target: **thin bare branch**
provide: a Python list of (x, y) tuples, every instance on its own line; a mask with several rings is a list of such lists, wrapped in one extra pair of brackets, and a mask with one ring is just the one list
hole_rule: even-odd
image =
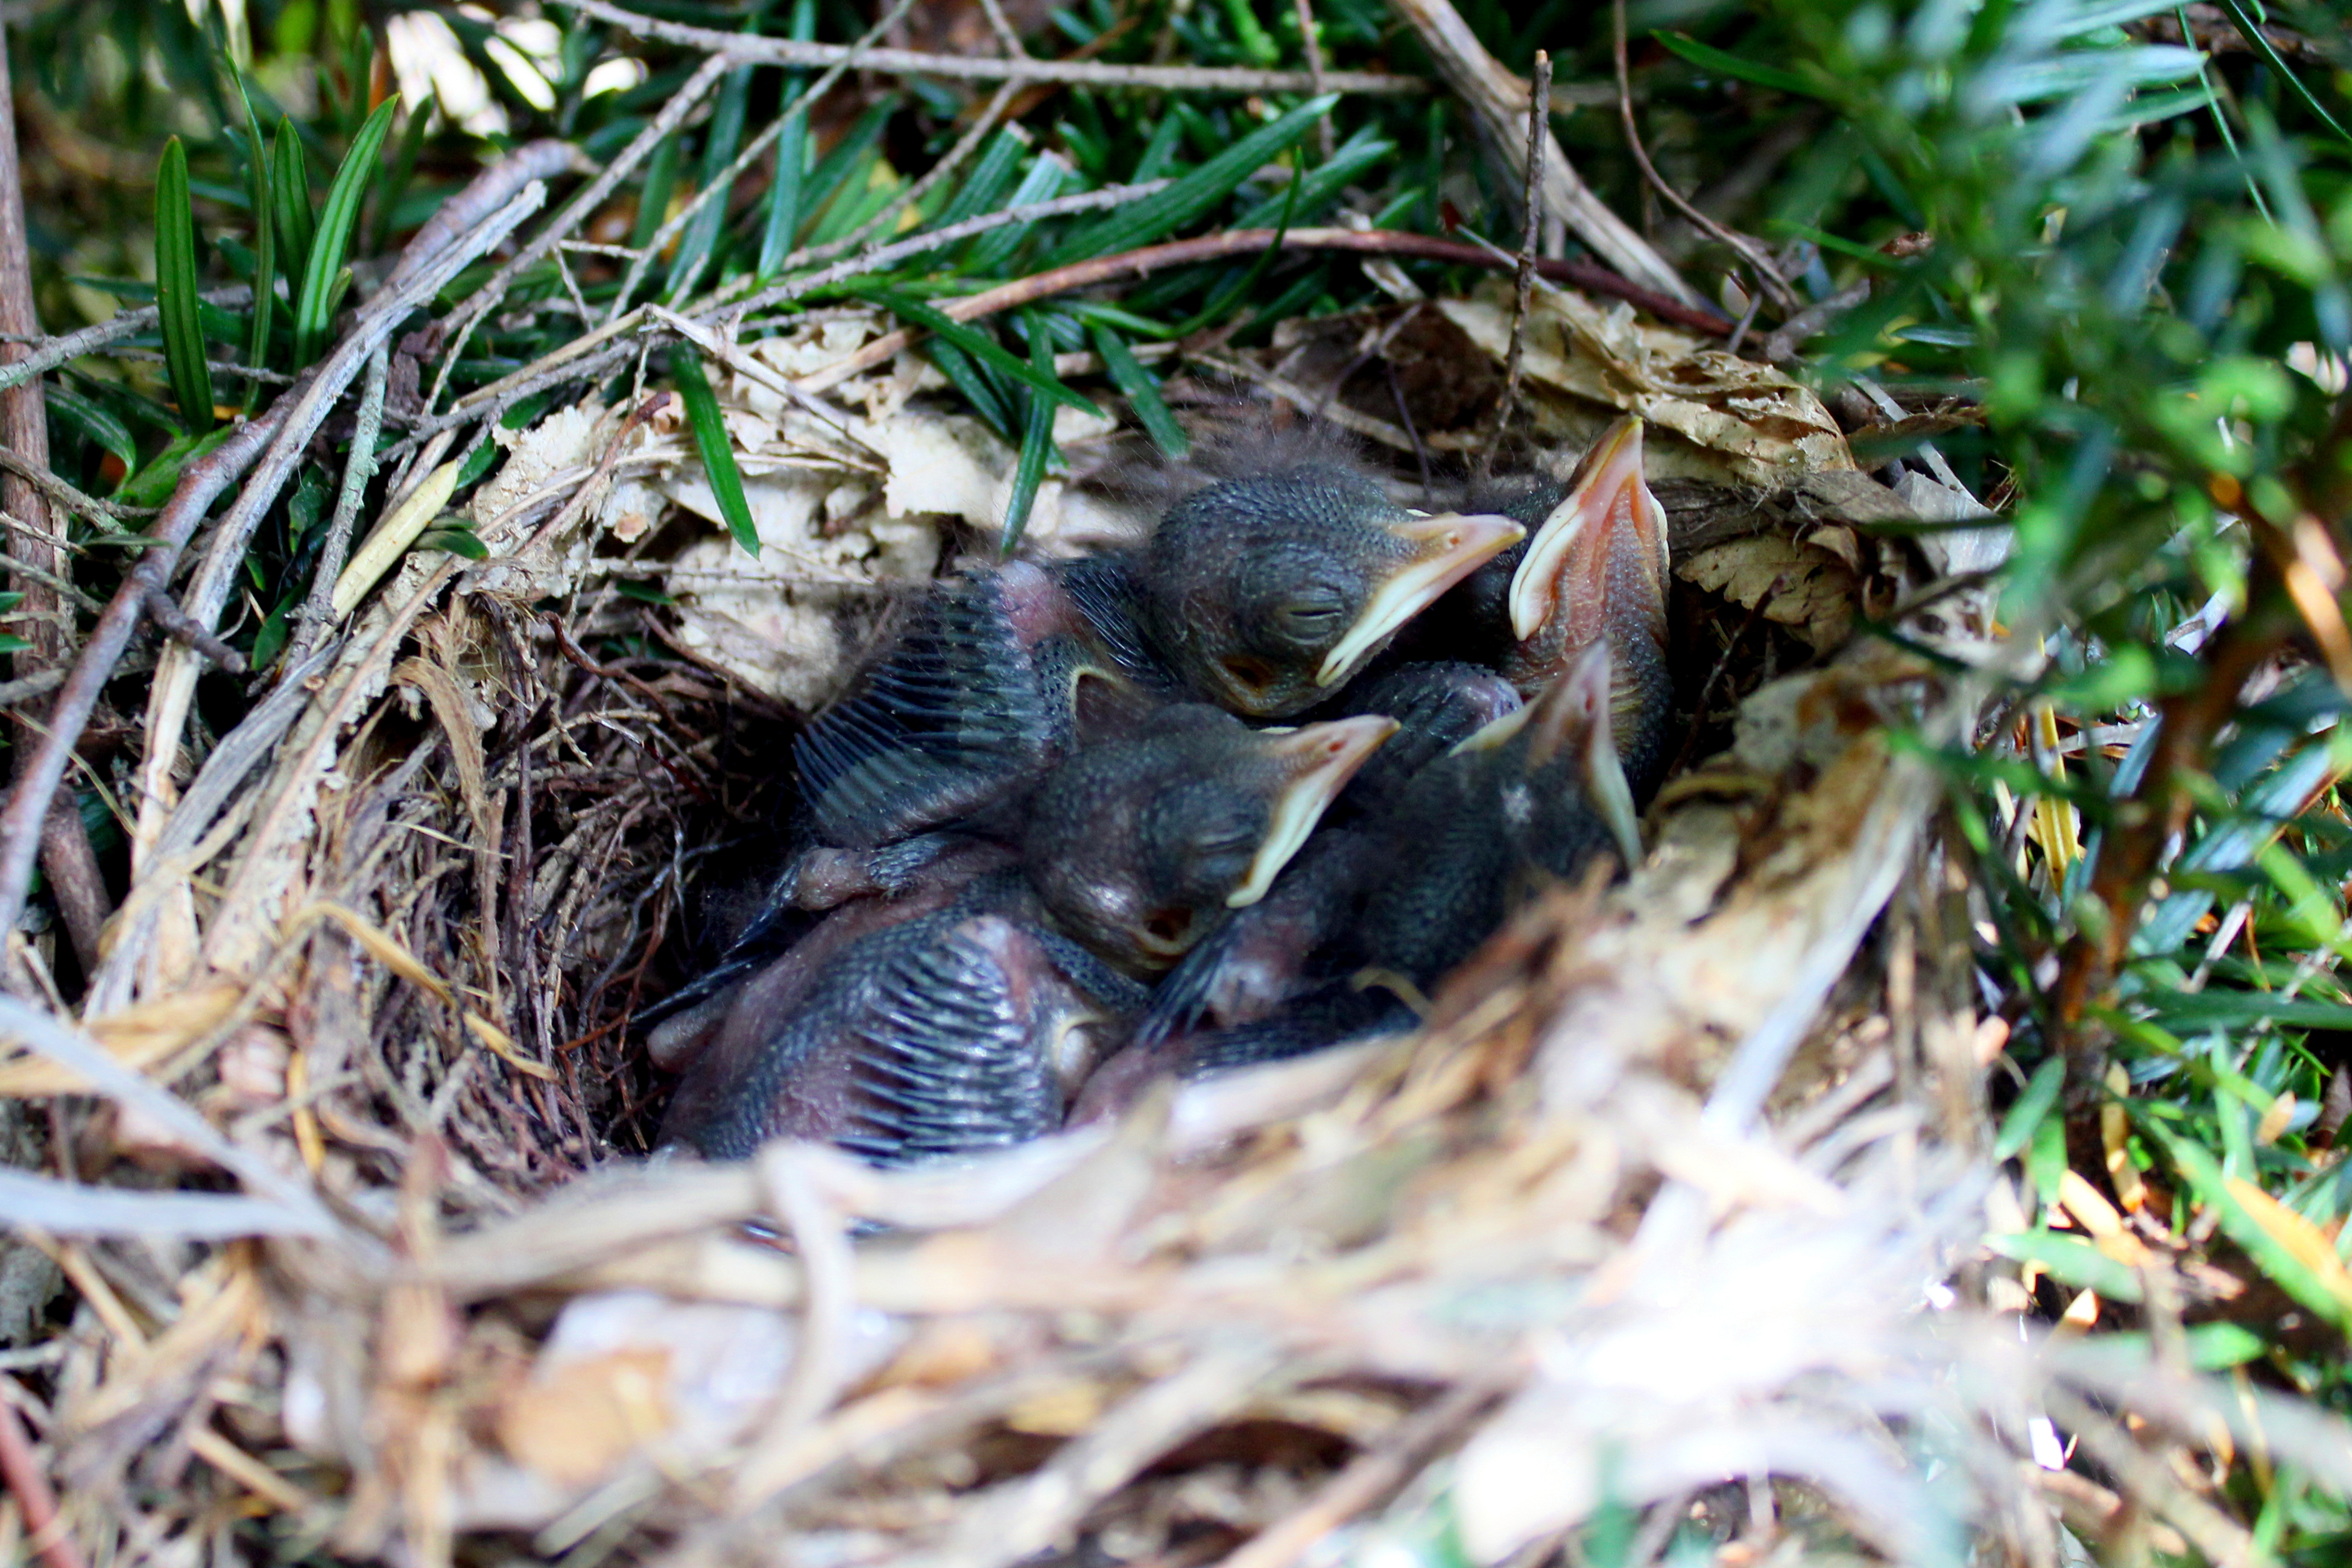
[[(1419, 78), (1382, 73), (1329, 72), (1319, 82), (1307, 72), (1211, 68), (1106, 65), (1089, 61), (926, 54), (900, 49), (873, 49), (858, 61), (864, 68), (885, 73), (1177, 90), (1216, 90), (1246, 93), (1336, 91), (1353, 93), (1422, 93), (1430, 86)], [(826, 66), (846, 58), (853, 47), (741, 35), (654, 19), (598, 0), (557, 0), (560, 5), (612, 24), (636, 36), (714, 51), (728, 51), (739, 60), (806, 67)]]
[(1612, 0), (1614, 58), (1619, 113), (1629, 148), (1648, 182), (1667, 202), (1704, 233), (1733, 250), (1748, 264), (1760, 286), (1784, 312), (1798, 307), (1799, 295), (1759, 245), (1710, 218), (1673, 187), (1654, 166), (1639, 132), (1632, 104), (1624, 0)]

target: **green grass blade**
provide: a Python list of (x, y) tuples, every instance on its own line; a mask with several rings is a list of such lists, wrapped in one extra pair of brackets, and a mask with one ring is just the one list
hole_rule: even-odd
[(2064, 1060), (2055, 1058), (2044, 1063), (2033, 1075), (2009, 1110), (1994, 1144), (1994, 1159), (2005, 1160), (2025, 1148), (2040, 1123), (2055, 1104), (2064, 1079)]
[(1291, 149), (1338, 100), (1338, 95), (1325, 94), (1306, 101), (1245, 136), (1170, 186), (1068, 237), (1045, 265), (1050, 268), (1097, 256), (1118, 253), (1146, 245), (1202, 216), (1265, 163)]
[(214, 398), (198, 311), (194, 221), (184, 147), (176, 136), (168, 141), (158, 171), (155, 202), (156, 296), (168, 376), (182, 419), (192, 433), (202, 434), (213, 426)]
[[(1016, 253), (1035, 227), (1033, 222), (1008, 226), (975, 237), (955, 270), (987, 275)], [(1016, 207), (1055, 198), (1062, 194), (1071, 171), (1052, 153), (1042, 153), (1034, 159), (1004, 206)]]
[(1049, 362), (1043, 371), (1005, 351), (985, 333), (963, 322), (957, 321), (934, 306), (892, 289), (869, 285), (855, 290), (913, 325), (924, 328), (978, 361), (1045, 397), (1090, 415), (1100, 413), (1092, 403), (1066, 385), (1052, 372)]
[(667, 218), (682, 156), (682, 135), (675, 132), (661, 142), (647, 159), (628, 245), (631, 249), (641, 251), (649, 247)]
[(794, 105), (777, 138), (776, 172), (768, 197), (757, 274), (762, 283), (773, 277), (793, 249), (801, 217), (801, 195), (807, 170), (807, 117), (804, 106)]
[(53, 384), (44, 387), (47, 411), (123, 463), (125, 479), (137, 468), (137, 443), (129, 426), (110, 410), (68, 388)]
[[(803, 182), (800, 204), (802, 212), (824, 225), (827, 205), (838, 195), (851, 203), (865, 191), (864, 176), (870, 174), (885, 129), (898, 106), (896, 99), (887, 100), (867, 111), (815, 164)], [(812, 231), (811, 243), (818, 243), (817, 234)]]
[[(1054, 402), (1034, 389), (1026, 398), (1023, 437), (1002, 531), (999, 558), (1010, 558), (1025, 532), (1039, 487), (1053, 452)], [(1034, 311), (1024, 313), (1029, 340), (1031, 365), (1045, 378), (1053, 379), (1053, 353), (1051, 334), (1044, 319)]]
[(298, 289), (305, 271), (315, 232), (315, 217), (310, 196), (307, 165), (300, 138), (289, 118), (282, 117), (272, 142), (270, 173), (272, 182), (271, 208), (281, 255), (281, 265), (290, 288)]
[[(1397, 151), (1395, 143), (1381, 138), (1366, 128), (1352, 134), (1329, 160), (1305, 174), (1303, 180), (1295, 184), (1296, 210), (1291, 222), (1304, 222)], [(1293, 202), (1293, 187), (1286, 187), (1283, 194), (1270, 196), (1244, 214), (1234, 226), (1242, 228), (1271, 226)]]
[(1157, 378), (1139, 361), (1126, 342), (1106, 325), (1098, 321), (1090, 325), (1090, 336), (1113, 383), (1126, 398), (1156, 447), (1171, 459), (1182, 459), (1190, 451), (1190, 442), (1161, 395)]
[(2235, 1194), (2220, 1163), (2196, 1139), (2176, 1132), (2135, 1102), (2131, 1106), (2137, 1126), (2162, 1149), (2200, 1205), (2215, 1212), (2221, 1232), (2238, 1245), (2274, 1284), (2295, 1300), (2342, 1329), (2352, 1329), (2352, 1301), (2294, 1252), (2285, 1240), (2263, 1223)]
[(720, 186), (714, 194), (702, 195), (703, 205), (683, 230), (668, 277), (667, 297), (675, 303), (693, 289), (709, 260), (726, 221), (730, 184), (721, 178), (740, 149), (746, 114), (752, 68), (747, 67), (730, 73), (720, 87), (707, 135), (702, 160), (702, 184), (706, 194), (715, 182)]
[(1218, 289), (1194, 317), (1178, 326), (1173, 335), (1181, 339), (1216, 321), (1253, 291), (1278, 255), (1297, 209), (1298, 196), (1306, 177), (1304, 168), (1295, 169), (1278, 216), (1274, 241), (1260, 250), (1255, 259), (1227, 285)]
[(371, 231), (371, 252), (381, 252), (389, 247), (397, 211), (412, 183), (436, 106), (436, 95), (429, 94), (413, 109), (394, 153), (392, 170), (384, 184)]
[(1817, 97), (1821, 94), (1800, 75), (1753, 62), (1679, 34), (1652, 32), (1651, 37), (1674, 54), (1696, 66), (1771, 89), (1806, 97)]
[(937, 215), (936, 225), (944, 227), (997, 208), (999, 199), (1011, 185), (1028, 143), (1025, 139), (1010, 129), (1000, 129), (991, 137), (967, 177), (961, 182), (945, 207)]
[[(275, 185), (269, 150), (264, 139), (241, 72), (237, 78), (244, 114), (247, 160), (247, 189), (255, 236), (252, 302), (246, 363), (254, 368), (267, 368), (275, 313), (277, 263), (276, 229), (271, 209)], [(250, 411), (262, 393), (261, 382), (255, 380), (247, 383), (245, 405)]]
[(1015, 438), (1011, 405), (999, 379), (948, 340), (935, 337), (927, 347), (933, 363), (983, 421), (1001, 437), (1009, 441)]
[(331, 184), (306, 263), (294, 317), (295, 364), (307, 367), (323, 346), (335, 302), (341, 294), (336, 282), (344, 273), (345, 251), (375, 168), (376, 158), (399, 102), (396, 96), (386, 100), (368, 119), (352, 144)]
[(671, 348), (670, 362), (692, 433), (722, 516), (734, 538), (751, 556), (760, 555), (760, 541), (718, 401), (702, 369), (698, 352), (691, 344), (680, 343)]

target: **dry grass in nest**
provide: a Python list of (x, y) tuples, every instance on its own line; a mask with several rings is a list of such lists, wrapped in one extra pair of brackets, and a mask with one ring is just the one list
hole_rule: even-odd
[[(2304, 1410), (2213, 1392), (2176, 1359), (2122, 1363), (2082, 1341), (2023, 1342), (1975, 1247), (1993, 1200), (1980, 1076), (2003, 1037), (1973, 990), (1969, 860), (1943, 828), (1931, 765), (1888, 734), (1966, 737), (1979, 701), (1983, 605), (1938, 575), (1934, 551), (1873, 541), (1854, 476), (1808, 474), (1768, 498), (1689, 490), (1676, 503), (1692, 760), (1653, 807), (1649, 861), (1626, 883), (1560, 889), (1526, 911), (1436, 997), (1423, 1031), (1158, 1093), (1127, 1119), (954, 1167), (877, 1173), (826, 1149), (779, 1144), (741, 1167), (635, 1163), (658, 1107), (625, 1021), (690, 964), (698, 885), (746, 883), (782, 799), (791, 714), (687, 650), (691, 616), (612, 592), (612, 560), (555, 543), (509, 587), (451, 585), (464, 563), (413, 556), (353, 628), (214, 747), (141, 844), (142, 869), (89, 1010), (118, 1077), (57, 1027), (8, 1016), (39, 1052), (0, 1070), (98, 1084), (120, 1103), (113, 1146), (168, 1173), (236, 1172), (244, 1195), (132, 1194), (110, 1241), (47, 1243), (80, 1297), (37, 1422), (73, 1481), (68, 1524), (101, 1559), (315, 1552), (430, 1566), (455, 1559), (1006, 1565), (1032, 1558), (1277, 1567), (1308, 1556), (1541, 1563), (1620, 1521), (1621, 1563), (1649, 1562), (1681, 1531), (1722, 1563), (2015, 1561), (2057, 1561), (2047, 1497), (2084, 1532), (2231, 1555), (2244, 1533), (2124, 1435), (2125, 1414), (2190, 1455), (2255, 1439), (2341, 1485), (2352, 1463)], [(2113, 1489), (2031, 1465), (2032, 1433), (2054, 1414), (2101, 1459)], [(1857, 611), (1891, 618), (1948, 661), (1845, 636)], [(1763, 685), (1763, 648), (1843, 650)], [(1279, 349), (1259, 370), (1294, 387), (1313, 367)], [(187, 1079), (208, 1123), (153, 1086)], [(575, 468), (542, 485), (549, 502), (588, 483)]]

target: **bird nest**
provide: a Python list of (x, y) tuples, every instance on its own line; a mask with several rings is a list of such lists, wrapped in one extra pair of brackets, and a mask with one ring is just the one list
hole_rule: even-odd
[[(226, 1547), (429, 1564), (466, 1560), (1280, 1563), (1405, 1550), (1426, 1562), (1958, 1561), (1967, 1541), (2025, 1564), (2056, 1561), (2051, 1493), (2080, 1529), (2193, 1530), (2127, 1441), (2111, 1443), (2115, 1491), (2025, 1460), (2053, 1410), (2087, 1443), (2118, 1433), (2117, 1406), (2207, 1446), (2258, 1419), (2282, 1452), (2300, 1440), (2293, 1412), (2216, 1400), (2186, 1374), (2024, 1341), (1977, 1239), (2012, 1193), (1991, 1174), (1981, 1083), (2005, 1029), (1979, 1010), (1970, 859), (1945, 826), (1931, 744), (1969, 739), (1984, 693), (1985, 607), (1919, 518), (1972, 510), (1925, 479), (1895, 494), (1858, 475), (1822, 405), (1778, 373), (1556, 294), (1528, 321), (1517, 440), (1555, 467), (1621, 406), (1651, 419), (1676, 558), (1680, 758), (1644, 824), (1650, 852), (1628, 879), (1555, 887), (1437, 993), (1418, 1032), (1154, 1091), (1119, 1120), (953, 1165), (877, 1172), (824, 1147), (776, 1143), (740, 1166), (642, 1161), (665, 1096), (630, 1019), (709, 958), (789, 808), (789, 740), (901, 603), (999, 515), (1012, 457), (978, 425), (936, 408), (921, 361), (903, 353), (820, 400), (792, 385), (880, 331), (847, 312), (739, 351), (724, 396), (765, 547), (753, 562), (723, 538), (684, 430), (659, 407), (583, 404), (500, 438), (506, 464), (471, 506), (489, 561), (412, 553), (336, 640), (300, 658), (233, 730), (152, 765), (173, 805), (140, 826), (137, 879), (84, 1010), (89, 1036), (27, 1026), (13, 1091), (106, 1090), (113, 1120), (82, 1142), (89, 1204), (58, 1228), (114, 1238), (48, 1245), (79, 1292), (43, 1433), (70, 1480), (66, 1526), (88, 1544), (177, 1562)], [(1322, 322), (1169, 384), (1202, 420), (1339, 417), (1412, 472), (1476, 445), (1498, 402), (1509, 308), (1474, 299)], [(1087, 475), (1131, 436), (1066, 428), (1073, 473), (1039, 495), (1031, 547), (1076, 552), (1133, 526), (1136, 507)]]

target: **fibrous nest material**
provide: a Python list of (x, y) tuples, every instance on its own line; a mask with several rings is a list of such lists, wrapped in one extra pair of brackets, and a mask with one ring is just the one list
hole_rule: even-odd
[[(783, 1143), (731, 1168), (641, 1162), (659, 1094), (627, 1019), (679, 976), (774, 835), (790, 735), (906, 596), (999, 515), (1010, 453), (926, 401), (928, 371), (906, 353), (824, 405), (776, 392), (879, 332), (848, 313), (740, 356), (727, 401), (764, 547), (755, 564), (717, 533), (688, 444), (663, 408), (575, 406), (519, 434), (472, 518), (491, 560), (411, 554), (341, 638), (298, 658), (273, 695), (198, 755), (150, 761), (170, 798), (140, 829), (137, 879), (78, 1032), (9, 1002), (11, 1093), (95, 1088), (113, 1104), (109, 1175), (42, 1200), (79, 1302), (41, 1426), (72, 1483), (66, 1521), (81, 1542), (190, 1563), (245, 1531), (251, 1551), (373, 1559), (869, 1563), (1434, 1561), (1538, 1563), (1616, 1528), (1622, 1563), (1702, 1550), (1717, 1562), (2060, 1562), (2059, 1526), (2229, 1555), (2244, 1534), (2125, 1432), (2126, 1418), (2179, 1456), (2257, 1441), (2338, 1487), (2352, 1484), (2352, 1446), (2305, 1410), (2197, 1379), (2178, 1353), (2026, 1336), (1977, 1239), (2018, 1200), (1991, 1167), (1981, 1078), (2003, 1042), (1970, 970), (1971, 864), (1948, 830), (1931, 763), (1892, 733), (1965, 740), (2000, 646), (1941, 544), (1893, 541), (1877, 525), (1973, 510), (1917, 479), (1899, 496), (1854, 473), (1834, 421), (1789, 379), (1549, 294), (1528, 326), (1529, 461), (1572, 460), (1574, 435), (1628, 407), (1662, 425), (1685, 615), (1688, 736), (1629, 879), (1554, 889), (1443, 990), (1420, 1033), (1155, 1093), (1124, 1120), (955, 1166), (877, 1173), (828, 1150)], [(1200, 412), (1356, 409), (1365, 346), (1452, 331), (1500, 358), (1496, 306), (1414, 301), (1203, 368), (1189, 389)], [(1032, 547), (1080, 550), (1137, 521), (1078, 473), (1113, 430), (1070, 428), (1073, 479), (1040, 502)], [(1360, 435), (1460, 450), (1494, 411), (1469, 358), (1448, 418), (1354, 415)], [(2033, 1460), (2053, 1415), (2094, 1455), (2111, 1485)]]

